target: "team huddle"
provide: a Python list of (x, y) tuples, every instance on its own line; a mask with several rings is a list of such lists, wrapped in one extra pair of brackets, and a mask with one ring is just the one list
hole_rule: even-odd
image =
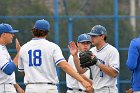
[[(50, 25), (47, 20), (41, 19), (43, 20), (37, 20), (33, 28), (32, 27), (33, 38), (22, 46), (20, 44), (16, 39), (16, 44), (17, 54), (13, 60), (11, 58), (7, 50), (6, 45), (13, 42), (12, 41), (15, 33), (19, 31), (13, 29), (10, 24), (0, 24), (0, 93), (24, 93), (24, 90), (16, 83), (15, 76), (15, 71), (18, 66), (18, 70), (24, 75), (24, 83), (26, 86), (25, 93), (59, 93), (57, 86), (59, 82), (57, 75), (56, 68), (57, 66), (66, 72), (66, 76), (67, 92), (65, 93), (118, 93), (117, 82), (117, 77), (119, 73), (120, 64), (119, 57), (119, 53), (117, 49), (108, 43), (106, 42), (107, 36), (107, 32), (106, 28), (100, 25), (95, 25), (89, 33), (79, 35), (76, 42), (71, 41), (68, 46), (71, 54), (69, 57), (68, 62), (65, 59), (59, 46), (54, 43), (47, 40), (46, 39), (50, 30)], [(95, 46), (91, 48), (91, 45)], [(133, 93), (130, 91), (127, 93)], [(131, 91), (132, 90), (134, 91), (132, 87)]]

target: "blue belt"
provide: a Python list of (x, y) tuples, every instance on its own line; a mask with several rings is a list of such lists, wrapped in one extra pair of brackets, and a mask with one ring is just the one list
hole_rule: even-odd
[(86, 90), (78, 89), (74, 89), (67, 87), (68, 90), (77, 90), (83, 92), (81, 91), (86, 92)]

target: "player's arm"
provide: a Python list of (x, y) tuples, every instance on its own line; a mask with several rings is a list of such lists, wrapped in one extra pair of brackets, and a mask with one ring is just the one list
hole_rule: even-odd
[(17, 68), (18, 64), (18, 57), (19, 55), (18, 52), (13, 60), (13, 62)]
[[(19, 70), (21, 75), (24, 76), (25, 74), (23, 70), (24, 69), (19, 69), (19, 67), (23, 68), (23, 63), (22, 65), (21, 58), (20, 59), (19, 54), (21, 46), (17, 38), (16, 39), (16, 46), (17, 54), (15, 58), (14, 57), (14, 62), (17, 63), (18, 69)], [(18, 61), (19, 61), (19, 62), (18, 63)]]
[[(2, 56), (2, 53), (1, 55), (1, 59), (5, 61), (6, 62), (1, 68), (1, 69), (5, 74), (10, 75), (15, 71), (18, 63), (18, 52), (14, 59), (12, 63), (12, 60), (7, 59), (6, 57)], [(16, 46), (18, 46), (18, 40), (16, 40)]]
[(113, 50), (112, 50), (108, 56), (109, 60), (108, 58), (108, 65), (103, 64), (98, 60), (96, 64), (100, 69), (101, 70), (106, 74), (110, 76), (115, 78), (115, 76), (116, 78), (119, 72), (119, 65), (120, 67), (119, 59), (119, 54), (117, 50), (115, 49)]
[(111, 67), (109, 67), (101, 63), (101, 64), (98, 65), (99, 68), (106, 74), (110, 76), (115, 78), (116, 76), (117, 78), (118, 72)]
[(21, 47), (19, 42), (17, 38), (16, 39), (16, 47), (17, 53), (14, 59), (13, 60), (14, 63), (17, 67), (18, 65), (18, 60), (20, 48)]
[(128, 68), (132, 71), (136, 68), (137, 64), (137, 61), (139, 57), (139, 52), (135, 44), (136, 44), (136, 41), (132, 40), (134, 41), (131, 41), (129, 48), (128, 54), (128, 58), (126, 64)]
[(18, 70), (23, 77), (25, 75), (24, 71), (24, 67), (21, 56), (20, 57), (21, 52), (19, 53), (18, 64)]
[(86, 72), (87, 69), (86, 68), (82, 68), (80, 65), (80, 61), (78, 55), (78, 49), (75, 43), (76, 42), (71, 41), (73, 42), (70, 42), (70, 44), (68, 46), (69, 49), (72, 56), (73, 56), (73, 60), (75, 64), (77, 70), (80, 74), (84, 74), (82, 73)]
[(126, 90), (125, 93), (133, 93), (133, 91), (131, 87), (130, 89)]
[(14, 83), (14, 86), (18, 93), (25, 93), (23, 89), (16, 83), (15, 85)]
[[(88, 78), (83, 74), (80, 74), (82, 78), (88, 82), (92, 85), (93, 85), (92, 80)], [(92, 93), (94, 93), (94, 89), (92, 89)], [(86, 92), (89, 93), (91, 92)]]
[(91, 84), (83, 79), (79, 74), (80, 73), (75, 72), (75, 71), (66, 61), (62, 61), (57, 65), (60, 67), (67, 73), (71, 76), (77, 80), (85, 87), (88, 92), (89, 90), (89, 93), (92, 93), (92, 88)]
[(92, 85), (92, 80), (88, 78), (83, 74), (80, 74), (83, 79), (84, 79)]
[(81, 74), (85, 73), (87, 70), (87, 68), (82, 68), (80, 65), (80, 61), (78, 55), (73, 55), (73, 60), (75, 64), (77, 71)]

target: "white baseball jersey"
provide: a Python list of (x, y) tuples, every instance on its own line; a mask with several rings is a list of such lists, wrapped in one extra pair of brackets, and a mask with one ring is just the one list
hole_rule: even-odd
[[(73, 88), (79, 89), (86, 90), (79, 81), (78, 81), (72, 77), (68, 74), (66, 72), (66, 77), (67, 87), (71, 88), (75, 89)], [(73, 60), (73, 56), (71, 54), (68, 60), (68, 63), (72, 66), (75, 71), (78, 72), (76, 68)], [(90, 70), (89, 69), (83, 74), (88, 78), (90, 78)]]
[[(119, 73), (119, 69), (120, 65), (119, 60), (119, 54), (116, 48), (111, 45), (107, 43), (106, 43), (103, 48), (102, 48), (99, 50), (96, 49), (96, 47), (91, 48), (90, 51), (92, 51), (93, 54), (97, 56), (96, 57), (100, 60), (97, 60), (101, 62), (101, 63), (106, 65), (107, 66), (111, 67)], [(93, 87), (94, 89), (98, 89), (102, 88), (106, 86), (107, 87), (115, 86), (116, 88), (117, 78), (114, 78), (106, 74), (102, 71), (100, 69), (98, 66), (95, 65), (91, 67), (91, 70), (93, 78)]]
[(10, 62), (12, 62), (12, 60), (7, 50), (6, 46), (2, 45), (0, 45), (0, 84), (4, 84), (4, 83), (8, 84), (9, 83), (16, 84), (15, 77), (15, 72), (14, 72), (10, 75), (5, 74), (3, 71), (5, 68), (9, 63)]
[(51, 83), (56, 84), (58, 83), (58, 79), (56, 71), (56, 65), (65, 60), (65, 59), (62, 54), (62, 52), (59, 46), (43, 38), (33, 38), (33, 39), (22, 46), (20, 51), (19, 54), (18, 69), (25, 72), (24, 83), (43, 83)]

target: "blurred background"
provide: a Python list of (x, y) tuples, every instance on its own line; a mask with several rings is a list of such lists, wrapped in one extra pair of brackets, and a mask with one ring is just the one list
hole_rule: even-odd
[[(18, 38), (22, 45), (28, 41), (32, 38), (31, 30), (34, 25), (35, 21), (39, 19), (45, 19), (49, 21), (51, 25), (51, 31), (50, 29), (48, 40), (52, 41), (60, 46), (66, 59), (68, 59), (69, 55), (69, 51), (67, 47), (70, 41), (74, 40), (75, 41), (77, 40), (77, 36), (83, 33), (88, 33), (94, 25), (98, 25), (99, 24), (105, 26), (108, 32), (108, 37), (107, 42), (111, 44), (116, 47), (119, 51), (120, 55), (120, 74), (118, 77), (118, 83), (119, 93), (125, 93), (126, 88), (127, 89), (131, 87), (130, 86), (131, 73), (127, 68), (125, 64), (127, 59), (127, 55), (129, 44), (131, 39), (138, 37), (140, 32), (140, 0), (0, 0), (0, 23), (7, 23), (12, 24), (13, 28), (17, 29), (21, 32), (16, 34), (15, 38), (16, 37)], [(57, 70), (60, 82), (58, 85), (58, 90), (59, 88), (60, 93), (65, 93), (66, 89), (65, 74), (61, 69), (57, 68)], [(16, 53), (15, 46), (15, 42), (12, 44), (8, 45), (8, 48), (10, 53), (12, 57), (14, 57)], [(23, 78), (17, 70), (16, 73), (16, 78), (18, 83), (24, 88), (26, 87), (23, 83)]]

